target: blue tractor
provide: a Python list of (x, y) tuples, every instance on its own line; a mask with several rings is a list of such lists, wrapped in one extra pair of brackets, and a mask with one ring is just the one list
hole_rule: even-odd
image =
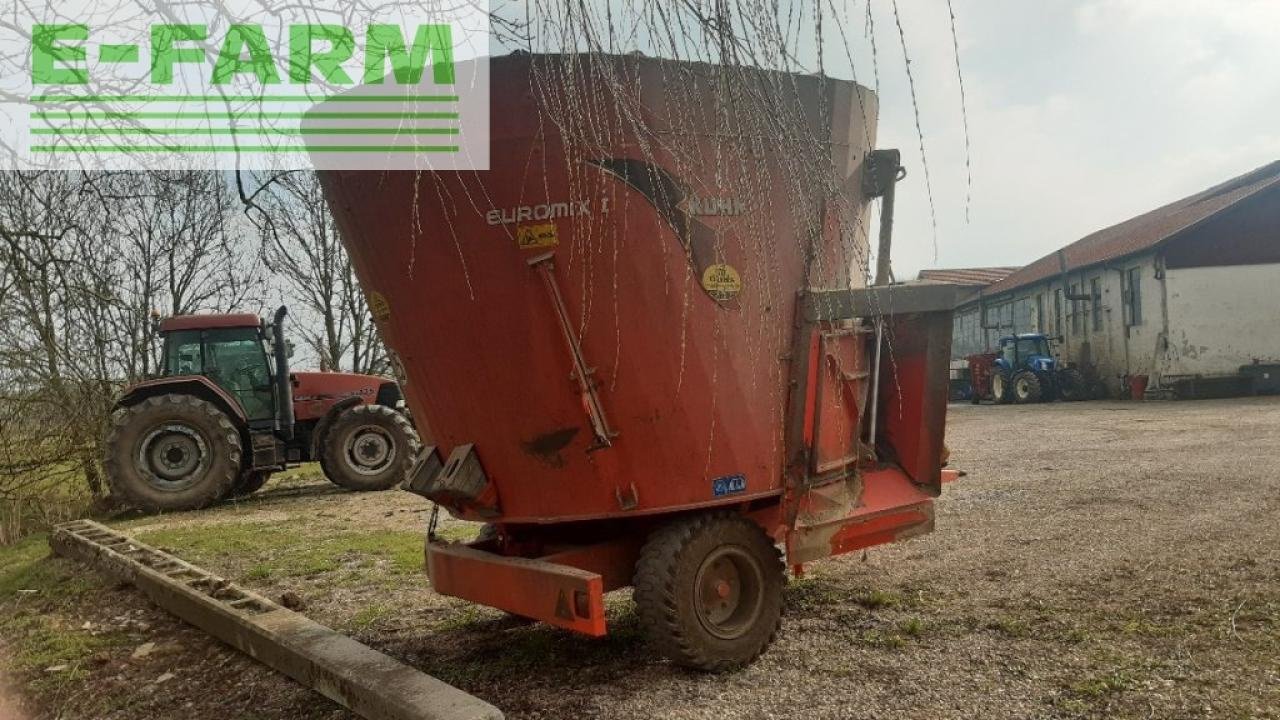
[(1083, 399), (1086, 393), (1086, 379), (1080, 371), (1071, 367), (1060, 369), (1051, 349), (1051, 338), (1042, 334), (1030, 333), (1004, 337), (1000, 339), (991, 379), (992, 396), (997, 403), (1013, 402), (1021, 404), (1049, 401), (1060, 398), (1069, 401)]

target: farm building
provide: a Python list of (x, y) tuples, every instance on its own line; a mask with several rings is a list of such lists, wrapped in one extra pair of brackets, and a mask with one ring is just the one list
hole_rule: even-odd
[(1035, 331), (1058, 337), (1059, 361), (1093, 373), (1114, 395), (1125, 386), (1127, 377), (1147, 376), (1150, 389), (1176, 392), (1182, 396), (1256, 388), (1272, 390), (1280, 377), (1280, 196), (1280, 162), (1275, 162), (1192, 196), (1095, 233), (1015, 271), (977, 291), (962, 303), (954, 320), (953, 357), (957, 359), (992, 348), (1001, 336)]

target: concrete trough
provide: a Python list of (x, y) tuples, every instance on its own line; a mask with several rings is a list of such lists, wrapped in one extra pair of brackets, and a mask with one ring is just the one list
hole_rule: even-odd
[(82, 561), (113, 577), (133, 584), (159, 606), (217, 638), (369, 720), (500, 720), (504, 717), (496, 707), (288, 609), (172, 555), (146, 545), (95, 522), (84, 520), (57, 526), (49, 541), (57, 554)]

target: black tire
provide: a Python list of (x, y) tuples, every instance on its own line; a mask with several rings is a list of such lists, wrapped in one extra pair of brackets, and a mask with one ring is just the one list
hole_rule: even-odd
[(394, 488), (404, 480), (419, 450), (419, 440), (408, 420), (392, 408), (378, 405), (359, 405), (343, 411), (333, 422), (325, 434), (321, 449), (322, 469), (329, 480), (342, 487), (358, 491), (379, 491)]
[(228, 495), (229, 498), (243, 498), (252, 495), (262, 488), (271, 476), (271, 472), (261, 471), (248, 471), (241, 474), (232, 487)]
[(775, 640), (783, 610), (784, 567), (779, 551), (758, 525), (734, 513), (712, 513), (675, 521), (654, 531), (645, 543), (636, 567), (633, 592), (641, 625), (657, 651), (679, 665), (704, 671), (719, 672), (740, 668), (755, 660)]
[(1083, 374), (1077, 368), (1068, 368), (1061, 371), (1058, 376), (1058, 382), (1060, 395), (1063, 401), (1079, 401), (1088, 399), (1089, 385)]
[(189, 395), (167, 394), (150, 398), (115, 413), (106, 443), (105, 466), (112, 491), (133, 507), (148, 512), (192, 510), (206, 507), (227, 495), (240, 474), (242, 447), (240, 433), (227, 415), (210, 403)]
[(1043, 389), (1039, 378), (1032, 371), (1024, 370), (1015, 374), (1012, 380), (1011, 389), (1014, 401), (1018, 404), (1029, 404), (1039, 402), (1043, 394)]
[(1010, 402), (1011, 396), (1010, 386), (1011, 382), (1008, 376), (1002, 371), (997, 369), (992, 372), (991, 383), (993, 401), (997, 404), (1006, 404)]

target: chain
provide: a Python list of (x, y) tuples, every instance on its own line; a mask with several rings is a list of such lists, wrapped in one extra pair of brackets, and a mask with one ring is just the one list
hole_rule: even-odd
[(440, 505), (433, 502), (427, 529), (427, 536), (428, 542), (435, 542), (437, 538), (437, 529), (439, 521)]

